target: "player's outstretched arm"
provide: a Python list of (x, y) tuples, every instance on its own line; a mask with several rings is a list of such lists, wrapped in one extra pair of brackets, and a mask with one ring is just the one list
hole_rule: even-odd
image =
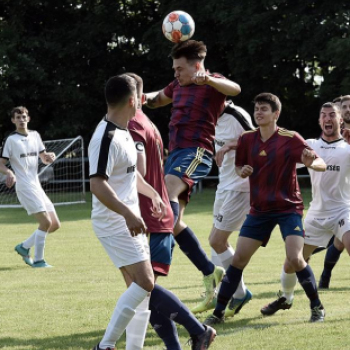
[(0, 172), (5, 175), (6, 175), (6, 185), (9, 189), (10, 188), (15, 184), (16, 180), (16, 178), (14, 174), (10, 169), (6, 167), (6, 164), (8, 160), (4, 158), (0, 158)]
[(132, 236), (134, 236), (140, 233), (144, 233), (148, 230), (142, 218), (136, 215), (131, 211), (129, 207), (122, 202), (110, 186), (105, 178), (101, 176), (96, 176), (91, 178), (90, 179), (90, 190), (97, 198), (97, 199), (109, 209), (121, 215), (125, 218), (126, 224)]
[(318, 157), (316, 159), (316, 156), (314, 152), (310, 150), (305, 148), (303, 151), (301, 159), (302, 162), (305, 166), (310, 168), (315, 171), (323, 172), (325, 171), (327, 166), (323, 159)]
[(137, 186), (138, 192), (146, 196), (152, 200), (153, 207), (151, 208), (152, 212), (152, 215), (160, 220), (162, 220), (167, 213), (167, 211), (166, 206), (156, 190), (145, 181), (141, 174), (137, 171)]
[(197, 85), (202, 85), (206, 84), (211, 86), (223, 94), (227, 96), (234, 96), (238, 95), (241, 91), (241, 90), (240, 86), (236, 83), (228, 79), (218, 78), (209, 75), (204, 72), (197, 72), (192, 78), (193, 83)]
[(156, 108), (164, 106), (170, 104), (173, 100), (165, 95), (163, 90), (162, 90), (154, 92), (148, 93), (143, 94), (143, 104), (149, 108), (153, 109)]

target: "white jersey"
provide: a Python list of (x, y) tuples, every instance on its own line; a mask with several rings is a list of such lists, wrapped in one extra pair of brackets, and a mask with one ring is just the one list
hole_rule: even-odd
[(316, 172), (309, 168), (308, 169), (310, 175), (312, 186), (312, 199), (309, 210), (310, 213), (324, 215), (325, 212), (333, 212), (338, 211), (346, 207), (350, 208), (350, 146), (345, 140), (341, 139), (331, 142), (327, 142), (321, 138), (319, 139), (312, 139), (306, 140), (307, 144), (314, 149), (317, 154), (325, 161), (327, 168), (325, 172)]
[[(233, 104), (231, 100), (225, 108), (223, 113), (218, 120), (215, 131), (215, 147), (216, 153), (226, 143), (239, 138), (243, 131), (254, 129), (250, 115), (243, 109)], [(249, 192), (249, 178), (243, 179), (236, 174), (235, 167), (235, 159), (236, 151), (232, 150), (225, 154), (222, 165), (219, 169), (219, 183), (217, 189), (218, 193), (227, 190), (243, 192)]]
[(11, 133), (4, 142), (0, 157), (9, 160), (16, 176), (16, 190), (19, 191), (34, 187), (35, 186), (41, 186), (38, 176), (38, 160), (39, 154), (45, 151), (45, 147), (38, 132), (29, 130), (27, 135), (16, 132)]
[[(101, 176), (107, 179), (109, 184), (120, 200), (126, 204), (135, 214), (140, 215), (136, 179), (136, 167), (137, 155), (134, 142), (128, 130), (119, 128), (118, 126), (104, 118), (98, 125), (91, 139), (88, 150), (89, 157), (90, 177)], [(92, 216), (93, 224), (97, 236), (102, 237), (110, 236), (117, 230), (119, 231), (128, 230), (124, 217), (110, 210), (93, 195), (92, 210)]]

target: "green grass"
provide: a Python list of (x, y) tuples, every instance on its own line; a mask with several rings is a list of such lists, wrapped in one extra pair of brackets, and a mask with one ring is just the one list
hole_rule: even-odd
[[(14, 251), (14, 247), (36, 229), (35, 221), (22, 209), (0, 209), (1, 232), (0, 279), (0, 348), (6, 350), (87, 350), (97, 343), (103, 334), (118, 297), (125, 289), (120, 273), (116, 270), (92, 231), (90, 219), (90, 202), (84, 204), (57, 208), (63, 227), (48, 237), (46, 247), (46, 259), (55, 268), (36, 270), (28, 267)], [(268, 350), (317, 349), (350, 349), (350, 315), (349, 300), (350, 260), (345, 252), (334, 271), (330, 291), (320, 292), (327, 314), (324, 324), (308, 324), (310, 313), (307, 298), (298, 285), (293, 308), (270, 317), (263, 318), (259, 311), (262, 306), (273, 300), (280, 287), (279, 279), (284, 256), (284, 246), (278, 230), (275, 231), (267, 248), (261, 248), (253, 258), (244, 275), (245, 283), (253, 293), (253, 300), (243, 308), (240, 314), (217, 327), (218, 336), (210, 349), (216, 350), (247, 349)], [(200, 301), (200, 295), (203, 290), (201, 275), (177, 247), (174, 253), (174, 258), (169, 277), (159, 279), (161, 284), (175, 293), (191, 308)], [(208, 236), (212, 223), (212, 207), (215, 191), (206, 189), (203, 193), (194, 195), (186, 213), (186, 222), (197, 234), (205, 250), (209, 253)], [(162, 350), (163, 346), (153, 330), (149, 327), (144, 349)], [(312, 257), (311, 264), (318, 279), (322, 269), (324, 252)], [(180, 341), (184, 345), (188, 338), (186, 331), (179, 326)], [(118, 343), (118, 349), (125, 349), (124, 337)], [(306, 191), (304, 196), (308, 202), (310, 191)], [(232, 237), (233, 246), (237, 236), (235, 232)], [(202, 321), (210, 313), (199, 316)]]

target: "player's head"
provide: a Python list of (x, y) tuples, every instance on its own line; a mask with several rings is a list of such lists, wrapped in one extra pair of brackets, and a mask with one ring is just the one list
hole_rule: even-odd
[(137, 107), (137, 97), (136, 90), (137, 92), (136, 80), (130, 76), (125, 74), (122, 74), (117, 76), (111, 77), (107, 82), (105, 88), (105, 96), (108, 107), (112, 109), (118, 108), (122, 108), (128, 106), (135, 108)]
[(192, 84), (191, 78), (199, 71), (204, 69), (204, 60), (206, 56), (207, 51), (206, 46), (202, 41), (189, 40), (182, 42), (175, 45), (172, 49), (170, 55), (172, 57), (173, 61), (174, 76), (178, 79), (180, 85), (184, 86)]
[(134, 79), (135, 79), (136, 83), (136, 89), (138, 101), (138, 108), (141, 108), (142, 104), (143, 92), (143, 79), (139, 76), (137, 74), (130, 72), (124, 73)]
[(282, 108), (282, 104), (277, 96), (270, 93), (262, 93), (255, 96), (253, 101), (254, 105), (254, 119), (258, 126), (262, 126), (277, 122)]
[(350, 95), (346, 95), (341, 97), (341, 103), (340, 107), (341, 113), (344, 123), (349, 124), (350, 124)]
[(335, 103), (340, 109), (341, 104), (341, 100), (342, 96), (337, 96), (339, 97), (334, 98), (332, 102), (333, 103)]
[(30, 120), (29, 114), (27, 108), (22, 106), (17, 106), (12, 109), (10, 113), (12, 123), (16, 125), (16, 130), (25, 130), (27, 129), (27, 125)]
[(342, 121), (341, 114), (339, 109), (336, 103), (331, 102), (327, 102), (322, 105), (320, 111), (319, 120), (320, 128), (321, 126), (323, 136), (327, 138), (336, 138), (340, 137), (340, 128)]

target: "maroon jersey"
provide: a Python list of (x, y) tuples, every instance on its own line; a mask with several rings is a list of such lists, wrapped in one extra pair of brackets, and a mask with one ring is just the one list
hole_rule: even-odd
[(250, 183), (250, 200), (251, 208), (250, 213), (253, 215), (264, 213), (287, 213), (294, 212), (302, 215), (304, 208), (296, 173), (296, 163), (300, 163), (303, 150), (306, 148), (312, 150), (298, 133), (281, 128), (277, 128), (276, 132), (264, 143), (261, 139), (260, 129), (244, 132), (239, 139), (236, 154), (236, 166), (241, 167), (245, 165), (249, 165), (253, 167), (253, 174), (249, 177)]
[(173, 215), (164, 179), (163, 162), (163, 144), (161, 136), (157, 128), (141, 110), (137, 110), (135, 117), (129, 121), (128, 128), (135, 142), (139, 141), (144, 144), (146, 157), (146, 174), (144, 178), (146, 182), (150, 184), (158, 193), (167, 207), (167, 215), (160, 221), (152, 216), (151, 213), (152, 202), (150, 198), (139, 194), (139, 199), (142, 218), (143, 218), (148, 228), (149, 232), (154, 233), (168, 233), (173, 231)]
[[(215, 133), (215, 127), (218, 119), (223, 109), (226, 96), (218, 91), (214, 88), (208, 85), (199, 85), (193, 84), (186, 86), (180, 86), (177, 80), (173, 80), (164, 90), (166, 96), (172, 99), (172, 108), (171, 117), (169, 125), (169, 153), (176, 148), (183, 148), (198, 147), (203, 148), (213, 153), (213, 144)], [(224, 79), (224, 77), (218, 74), (212, 74), (211, 76)]]

